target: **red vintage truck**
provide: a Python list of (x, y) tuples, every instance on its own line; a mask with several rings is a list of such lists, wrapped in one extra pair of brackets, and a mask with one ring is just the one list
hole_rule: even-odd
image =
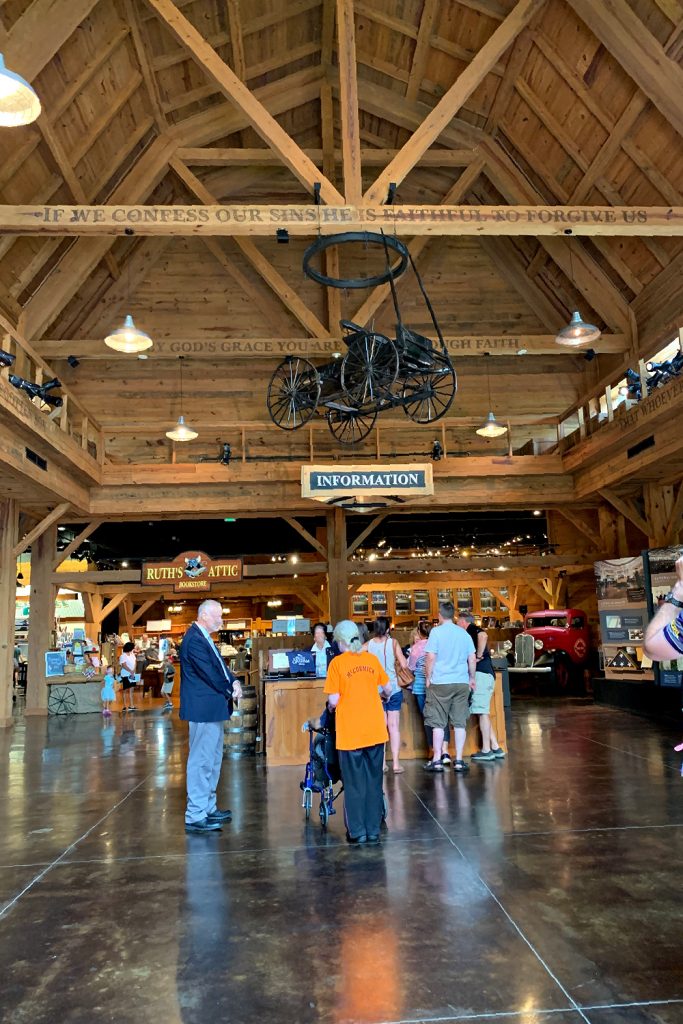
[(551, 688), (565, 693), (574, 683), (581, 682), (584, 669), (588, 662), (591, 649), (590, 631), (585, 611), (578, 609), (570, 608), (559, 610), (549, 610), (530, 612), (525, 617), (523, 630), (515, 639), (515, 650), (514, 665), (509, 668), (510, 673), (545, 675)]

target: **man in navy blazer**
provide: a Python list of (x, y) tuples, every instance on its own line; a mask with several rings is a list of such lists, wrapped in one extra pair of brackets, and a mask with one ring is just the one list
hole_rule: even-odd
[(203, 833), (221, 830), (223, 822), (231, 820), (231, 811), (217, 808), (216, 793), (222, 764), (224, 723), (231, 716), (233, 703), (242, 697), (240, 682), (226, 667), (211, 637), (222, 626), (222, 611), (220, 603), (214, 600), (206, 600), (200, 604), (196, 622), (191, 625), (184, 637), (180, 651), (181, 678), (180, 685), (180, 718), (189, 722), (189, 751), (187, 765), (187, 804), (185, 818), (185, 830), (189, 833)]

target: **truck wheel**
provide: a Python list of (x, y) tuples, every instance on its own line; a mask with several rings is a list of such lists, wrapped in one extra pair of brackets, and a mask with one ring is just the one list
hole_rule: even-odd
[(571, 663), (565, 658), (560, 656), (555, 658), (553, 676), (555, 689), (562, 694), (566, 694), (569, 690), (572, 676), (571, 667)]

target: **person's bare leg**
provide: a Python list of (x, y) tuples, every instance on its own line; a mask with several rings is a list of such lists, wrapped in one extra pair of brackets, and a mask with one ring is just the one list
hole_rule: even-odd
[(456, 755), (456, 760), (461, 761), (463, 758), (463, 754), (466, 737), (466, 729), (461, 727), (454, 727)]
[(490, 752), (491, 748), (492, 735), (490, 715), (480, 714), (479, 718), (479, 722), (482, 738), (482, 751), (486, 753)]
[(433, 741), (432, 739), (433, 751), (432, 760), (434, 764), (440, 762), (442, 755), (444, 733), (444, 729), (435, 727), (433, 730)]
[(399, 764), (400, 754), (400, 710), (398, 711), (391, 711), (387, 712), (387, 723), (389, 734), (392, 760), (394, 773), (402, 771)]

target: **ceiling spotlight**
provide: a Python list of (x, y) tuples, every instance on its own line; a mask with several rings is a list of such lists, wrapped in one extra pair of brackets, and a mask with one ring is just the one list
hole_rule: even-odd
[(534, 509), (536, 510), (533, 510), (533, 515), (536, 516), (540, 516), (542, 515), (542, 511), (538, 509)]
[(131, 315), (126, 315), (123, 325), (115, 330), (105, 338), (105, 344), (116, 351), (128, 354), (135, 354), (152, 347), (153, 342), (148, 334), (136, 327)]
[(12, 374), (8, 378), (10, 383), (16, 388), (25, 392), (31, 399), (38, 398), (44, 403), (58, 409), (63, 405), (63, 399), (59, 396), (48, 394), (52, 389), (62, 387), (60, 382), (56, 377), (40, 385), (29, 381), (18, 375)]
[(0, 126), (7, 127), (14, 127), (30, 124), (38, 118), (41, 112), (40, 100), (31, 85), (19, 75), (6, 68), (3, 55), (0, 53)]
[(299, 560), (298, 555), (293, 553), (290, 557), (290, 562), (294, 564), (296, 564)]
[(574, 310), (569, 324), (562, 328), (555, 337), (555, 342), (560, 345), (578, 348), (598, 340), (601, 336), (601, 332), (596, 326), (583, 321), (579, 312)]
[(124, 568), (128, 568), (129, 564), (127, 560), (123, 560), (121, 563), (121, 567)]
[(440, 461), (444, 454), (444, 450), (442, 445), (438, 439), (433, 442), (431, 454), (431, 459), (434, 461)]
[(72, 355), (68, 355), (67, 360), (68, 364), (73, 368), (75, 368), (79, 365), (79, 361), (76, 357)]

